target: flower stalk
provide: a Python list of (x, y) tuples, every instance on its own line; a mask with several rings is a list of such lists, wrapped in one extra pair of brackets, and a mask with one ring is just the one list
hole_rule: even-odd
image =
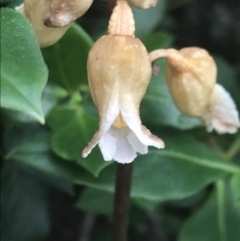
[(133, 167), (133, 163), (128, 164), (124, 164), (118, 163), (117, 166), (116, 176), (115, 187), (115, 195), (114, 206), (113, 215), (112, 232), (111, 241), (126, 241), (127, 239), (127, 234), (128, 218), (129, 208), (130, 198), (131, 184)]

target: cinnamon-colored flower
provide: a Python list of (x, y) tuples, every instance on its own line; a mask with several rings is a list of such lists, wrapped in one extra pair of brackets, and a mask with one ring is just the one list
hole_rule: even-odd
[(135, 26), (131, 9), (125, 1), (119, 1), (112, 14), (109, 24), (109, 34), (99, 39), (94, 45), (90, 51), (87, 64), (88, 72), (89, 84), (93, 100), (98, 109), (100, 118), (99, 130), (98, 130), (89, 144), (82, 152), (82, 156), (85, 158), (98, 143), (105, 161), (114, 160), (123, 163), (129, 163), (133, 161), (138, 154), (135, 153), (146, 154), (148, 150), (148, 146), (154, 146), (158, 148), (164, 148), (164, 142), (152, 134), (146, 127), (142, 125), (139, 115), (139, 109), (140, 103), (145, 93), (151, 77), (151, 63), (146, 49), (139, 39), (134, 37), (134, 32)]
[(163, 57), (167, 60), (166, 77), (167, 83), (175, 104), (181, 112), (189, 116), (200, 118), (206, 126), (208, 131), (216, 130), (219, 134), (226, 133), (235, 133), (240, 126), (240, 123), (237, 110), (235, 104), (230, 95), (220, 84), (216, 84), (217, 68), (213, 59), (206, 50), (195, 47), (187, 47), (189, 48), (184, 48), (178, 51), (173, 49), (160, 50), (156, 50), (150, 53), (150, 59), (153, 61), (158, 58)]

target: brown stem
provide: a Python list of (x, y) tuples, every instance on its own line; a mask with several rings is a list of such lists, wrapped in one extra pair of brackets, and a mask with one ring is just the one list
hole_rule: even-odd
[(117, 169), (115, 187), (115, 193), (114, 210), (113, 215), (112, 236), (112, 241), (126, 241), (127, 239), (127, 235), (128, 215), (130, 199), (131, 181), (132, 177), (133, 163), (127, 164), (121, 164), (117, 163)]

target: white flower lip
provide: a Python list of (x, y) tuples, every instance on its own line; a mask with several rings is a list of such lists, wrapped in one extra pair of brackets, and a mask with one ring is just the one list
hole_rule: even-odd
[(232, 134), (236, 133), (239, 127), (240, 127), (240, 123), (237, 109), (235, 104), (229, 93), (219, 84), (216, 84), (213, 91), (208, 108), (204, 114), (203, 113), (202, 119), (205, 124), (207, 128), (207, 131), (211, 132), (212, 130), (216, 130), (217, 133), (221, 134), (228, 133)]
[(128, 127), (117, 128), (112, 125), (114, 120), (116, 117), (116, 113), (113, 113), (107, 117), (98, 130), (87, 147), (83, 150), (82, 155), (85, 158), (98, 143), (103, 156), (105, 161), (109, 161), (114, 160), (120, 163), (130, 163), (137, 157), (136, 153), (145, 154), (148, 152), (148, 146), (153, 146), (157, 148), (164, 148), (164, 142), (156, 136), (151, 133), (146, 127), (142, 125), (139, 117), (129, 113), (129, 109), (125, 109), (125, 112), (121, 112), (123, 116), (124, 120), (127, 123)]

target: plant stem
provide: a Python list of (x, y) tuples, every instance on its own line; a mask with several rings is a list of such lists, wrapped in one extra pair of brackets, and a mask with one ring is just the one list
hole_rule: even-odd
[(126, 241), (127, 239), (127, 235), (128, 215), (130, 199), (131, 181), (132, 177), (133, 163), (127, 164), (119, 164), (118, 162), (117, 167), (116, 177), (115, 188), (115, 193), (114, 208), (113, 215), (112, 236), (112, 241)]

